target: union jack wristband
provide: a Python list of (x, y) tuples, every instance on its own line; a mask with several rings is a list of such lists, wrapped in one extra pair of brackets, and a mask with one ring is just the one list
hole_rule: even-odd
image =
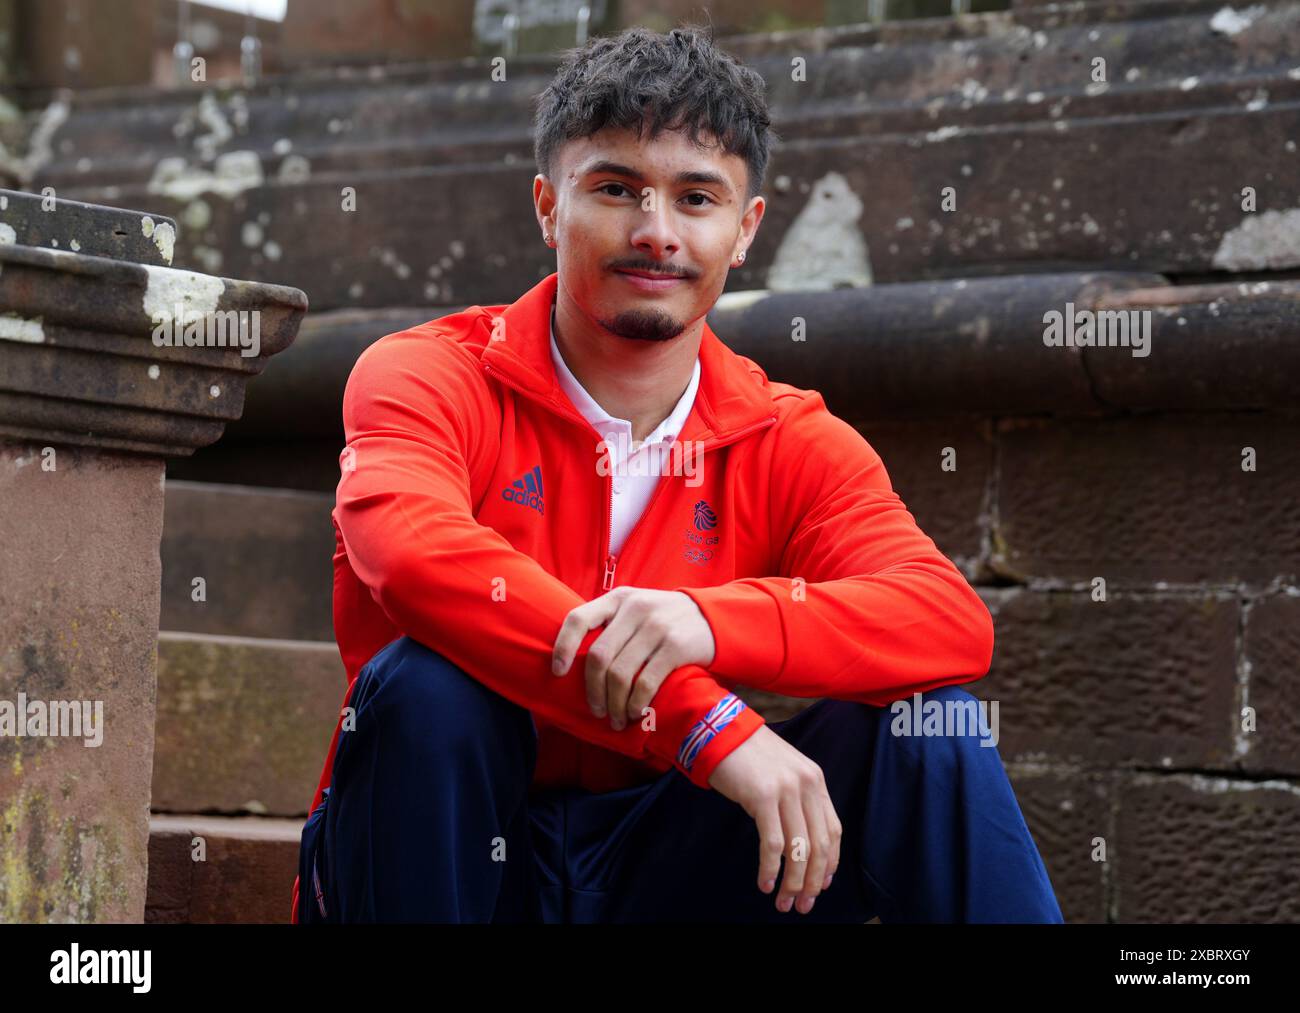
[(746, 704), (733, 693), (728, 693), (719, 700), (700, 721), (691, 728), (680, 747), (677, 759), (680, 766), (689, 772), (703, 747), (725, 728), (738, 714), (746, 708)]

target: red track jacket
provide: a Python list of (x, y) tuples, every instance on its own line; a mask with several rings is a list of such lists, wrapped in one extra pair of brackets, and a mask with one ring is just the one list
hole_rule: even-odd
[[(704, 325), (698, 395), (677, 442), (699, 457), (663, 478), (618, 556), (609, 553), (611, 477), (597, 465), (600, 437), (559, 389), (549, 351), (549, 320), (558, 277), (552, 273), (511, 305), (477, 306), (378, 339), (357, 359), (344, 394), (345, 446), (335, 508), (334, 626), (351, 691), (360, 668), (380, 649), (403, 633), (438, 652), (502, 696), (530, 710), (540, 735), (534, 786), (574, 785), (601, 792), (647, 782), (673, 767), (704, 789), (715, 766), (764, 722), (729, 689), (738, 684), (796, 697), (833, 697), (882, 706), (916, 692), (982, 678), (991, 663), (994, 630), (989, 610), (951, 561), (940, 552), (893, 491), (881, 458), (854, 428), (828, 411), (820, 393), (770, 381), (758, 364), (731, 351)], [(588, 632), (566, 677), (551, 674), (551, 650), (566, 613), (617, 585), (679, 590), (693, 598), (713, 631), (717, 655), (707, 669), (683, 665), (666, 678), (653, 699), (654, 717), (616, 730), (588, 710), (583, 673), (588, 649), (604, 627)], [(330, 780), (339, 732), (337, 724), (309, 812), (315, 811)]]

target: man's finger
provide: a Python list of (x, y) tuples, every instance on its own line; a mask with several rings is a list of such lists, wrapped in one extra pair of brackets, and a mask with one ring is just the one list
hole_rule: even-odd
[(610, 671), (616, 660), (636, 631), (640, 619), (630, 615), (627, 609), (619, 608), (608, 621), (604, 630), (590, 645), (585, 666), (585, 679), (588, 704), (596, 716), (614, 715), (613, 711), (608, 711), (608, 685), (611, 680)]
[[(776, 904), (778, 911), (787, 912), (792, 909), (795, 897), (801, 892), (807, 868), (808, 846), (808, 832), (798, 794), (793, 792), (782, 793), (779, 806), (783, 829), (786, 842), (784, 871)], [(799, 851), (799, 860), (792, 856)]]
[(826, 813), (827, 825), (831, 838), (831, 849), (826, 874), (826, 878), (833, 876), (838, 869), (842, 840), (842, 827), (830, 796), (826, 794), (821, 801)]
[(588, 632), (605, 622), (617, 611), (619, 598), (611, 597), (612, 592), (578, 606), (569, 612), (562, 624), (553, 647), (553, 673), (557, 675), (567, 674), (579, 646)]
[(796, 904), (801, 904), (800, 913), (808, 913), (820, 892), (824, 881), (830, 842), (820, 795), (804, 794), (804, 810), (810, 843), (809, 856), (803, 886)]
[(627, 716), (629, 723), (642, 721), (644, 709), (648, 707), (665, 679), (679, 666), (673, 659), (669, 648), (662, 641), (645, 662), (638, 677), (634, 682), (627, 706)]
[(628, 640), (611, 663), (607, 671), (605, 682), (607, 709), (614, 730), (621, 730), (629, 719), (629, 703), (634, 688), (640, 681), (638, 677), (650, 655), (659, 646), (653, 632), (643, 622)]
[(775, 800), (772, 801), (759, 806), (754, 816), (759, 836), (759, 866), (758, 881), (759, 889), (766, 894), (774, 889), (785, 844), (778, 808)]

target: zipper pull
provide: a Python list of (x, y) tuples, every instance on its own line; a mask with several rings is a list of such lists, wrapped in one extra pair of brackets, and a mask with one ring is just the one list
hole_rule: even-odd
[(612, 589), (613, 585), (616, 561), (616, 556), (612, 554), (607, 557), (604, 577), (603, 590), (607, 591)]

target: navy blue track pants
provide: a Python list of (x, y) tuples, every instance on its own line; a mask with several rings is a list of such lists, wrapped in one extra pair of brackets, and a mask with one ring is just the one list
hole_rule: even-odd
[[(576, 788), (529, 790), (538, 747), (531, 713), (484, 686), (432, 649), (403, 636), (383, 648), (358, 674), (351, 698), (356, 728), (340, 733), (330, 787), (302, 830), (299, 923), (328, 922), (648, 922), (863, 923), (878, 915), (882, 922), (1062, 922), (1060, 908), (997, 752), (974, 735), (897, 736), (890, 733), (891, 709), (826, 698), (770, 728), (820, 766), (843, 830), (839, 869), (808, 914), (780, 912), (758, 886), (759, 839), (756, 824), (739, 805), (671, 770), (647, 784), (600, 794)], [(952, 685), (923, 694), (922, 700), (974, 699)]]

